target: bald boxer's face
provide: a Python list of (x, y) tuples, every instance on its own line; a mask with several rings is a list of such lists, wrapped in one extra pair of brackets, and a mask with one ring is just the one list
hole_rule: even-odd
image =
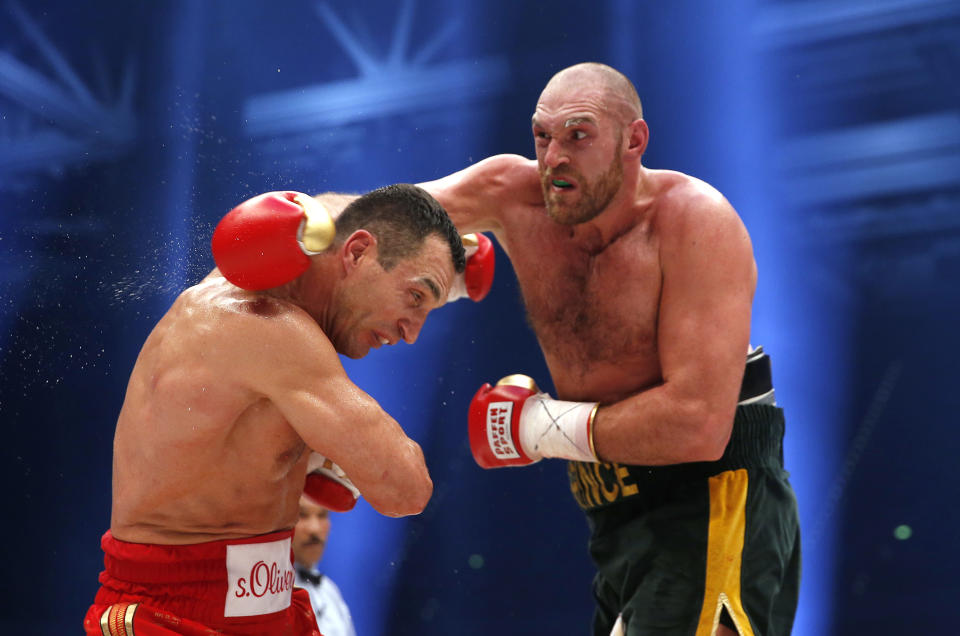
[(292, 548), (296, 562), (306, 567), (312, 567), (319, 561), (322, 556), (330, 529), (329, 511), (305, 496), (301, 496), (299, 506), (299, 515), (292, 541)]
[(448, 244), (437, 235), (428, 235), (417, 255), (400, 261), (391, 270), (384, 270), (377, 260), (375, 251), (349, 275), (338, 302), (338, 321), (332, 339), (338, 351), (351, 358), (364, 357), (371, 349), (404, 341), (411, 344), (416, 340), (429, 312), (446, 301), (454, 276), (452, 260)]
[(594, 218), (608, 206), (621, 187), (623, 180), (623, 166), (621, 152), (623, 135), (605, 106), (601, 91), (591, 89), (548, 86), (541, 97), (532, 120), (534, 138), (542, 189), (547, 211), (551, 218), (563, 224), (579, 224)]

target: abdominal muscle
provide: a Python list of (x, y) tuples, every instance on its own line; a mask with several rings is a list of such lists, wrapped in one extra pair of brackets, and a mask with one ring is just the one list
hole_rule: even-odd
[(561, 234), (569, 229), (527, 218), (536, 230), (518, 239), (520, 228), (508, 227), (501, 242), (510, 256), (519, 280), (529, 323), (536, 334), (560, 400), (614, 402), (662, 382), (657, 329), (662, 275), (656, 241), (639, 226), (626, 233), (597, 252), (586, 252)]

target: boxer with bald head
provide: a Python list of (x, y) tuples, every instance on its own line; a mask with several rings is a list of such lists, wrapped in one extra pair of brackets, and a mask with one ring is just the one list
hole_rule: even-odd
[[(360, 359), (375, 347), (415, 341), (429, 312), (444, 302), (465, 262), (462, 242), (442, 207), (419, 187), (401, 184), (376, 190), (349, 203), (318, 245), (292, 269), (294, 279), (271, 287), (254, 291), (238, 288), (217, 270), (181, 294), (148, 336), (131, 374), (114, 436), (113, 497), (110, 529), (104, 536), (105, 567), (96, 601), (85, 616), (87, 634), (132, 634), (140, 625), (148, 633), (317, 634), (317, 627), (306, 594), (294, 592), (290, 544), (310, 460), (319, 453), (329, 474), (363, 495), (375, 510), (392, 517), (422, 512), (433, 490), (421, 449), (371, 397), (349, 381), (338, 354)], [(243, 243), (248, 230), (260, 235), (274, 233), (273, 224), (285, 225), (270, 241), (297, 246), (295, 238), (283, 241), (283, 232), (296, 232), (300, 214), (311, 205), (295, 193), (271, 193), (239, 207), (245, 219), (225, 243)], [(281, 250), (279, 258), (247, 260), (246, 268), (289, 261)]]
[(751, 308), (757, 276), (749, 234), (731, 204), (713, 187), (684, 173), (648, 168), (641, 161), (650, 137), (638, 94), (627, 77), (609, 66), (586, 62), (554, 74), (540, 96), (531, 120), (536, 160), (510, 155), (493, 156), (450, 176), (422, 185), (443, 204), (461, 232), (492, 231), (512, 263), (559, 400), (539, 391), (531, 378), (514, 375), (478, 390), (468, 413), (472, 453), (482, 467), (523, 466), (547, 457), (567, 458), (572, 494), (586, 514), (591, 530), (590, 551), (596, 566), (594, 636), (607, 636), (613, 630), (630, 635), (787, 635), (792, 627), (799, 582), (799, 531), (795, 497), (782, 466), (783, 412), (775, 405), (768, 356), (750, 346)]

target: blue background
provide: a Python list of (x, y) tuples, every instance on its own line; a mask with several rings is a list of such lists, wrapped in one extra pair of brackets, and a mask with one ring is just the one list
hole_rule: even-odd
[[(645, 165), (688, 172), (717, 186), (739, 210), (753, 237), (760, 272), (752, 339), (772, 353), (778, 400), (787, 410), (786, 458), (800, 502), (806, 560), (795, 635), (948, 633), (960, 618), (956, 458), (959, 450), (956, 342), (960, 261), (960, 2), (931, 0), (849, 0), (520, 2), (508, 0), (293, 1), (0, 2), (0, 421), (5, 438), (0, 459), (5, 496), (0, 632), (77, 633), (103, 563), (98, 539), (109, 523), (112, 432), (130, 369), (146, 335), (182, 288), (200, 279), (212, 265), (207, 246), (214, 223), (239, 200), (269, 189), (360, 192), (393, 182), (419, 182), (443, 176), (493, 153), (533, 154), (528, 121), (542, 86), (560, 67), (586, 60), (609, 62), (635, 81), (652, 134)], [(512, 270), (501, 252), (495, 289), (483, 304), (459, 303), (433, 313), (415, 347), (400, 346), (345, 365), (354, 381), (376, 398), (424, 448), (436, 494), (422, 516), (401, 520), (384, 519), (364, 504), (336, 518), (323, 568), (340, 584), (361, 634), (586, 634), (592, 607), (585, 521), (568, 494), (563, 463), (549, 460), (522, 470), (481, 471), (471, 460), (465, 433), (465, 409), (477, 385), (522, 370), (550, 388), (545, 365), (525, 320)]]

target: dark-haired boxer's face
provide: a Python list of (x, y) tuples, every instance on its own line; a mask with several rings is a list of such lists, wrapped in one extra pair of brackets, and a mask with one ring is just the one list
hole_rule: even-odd
[(445, 302), (453, 280), (454, 272), (449, 246), (439, 236), (431, 235), (424, 240), (423, 246), (415, 256), (401, 260), (390, 270), (385, 270), (376, 259), (375, 251), (350, 274), (338, 302), (338, 322), (334, 344), (339, 352), (351, 358), (364, 357), (370, 349), (403, 341), (412, 344), (417, 338), (429, 311)]
[(306, 567), (311, 567), (319, 561), (324, 551), (330, 529), (329, 511), (324, 507), (314, 502), (306, 496), (301, 496), (299, 506), (299, 516), (294, 531), (292, 542), (292, 548), (296, 562)]
[(542, 189), (547, 212), (555, 221), (565, 224), (583, 223), (595, 217), (608, 206), (621, 187), (623, 180), (623, 167), (621, 155), (622, 132), (614, 126), (614, 119), (608, 116), (599, 91), (582, 89), (568, 93), (544, 91), (532, 120), (534, 138)]

